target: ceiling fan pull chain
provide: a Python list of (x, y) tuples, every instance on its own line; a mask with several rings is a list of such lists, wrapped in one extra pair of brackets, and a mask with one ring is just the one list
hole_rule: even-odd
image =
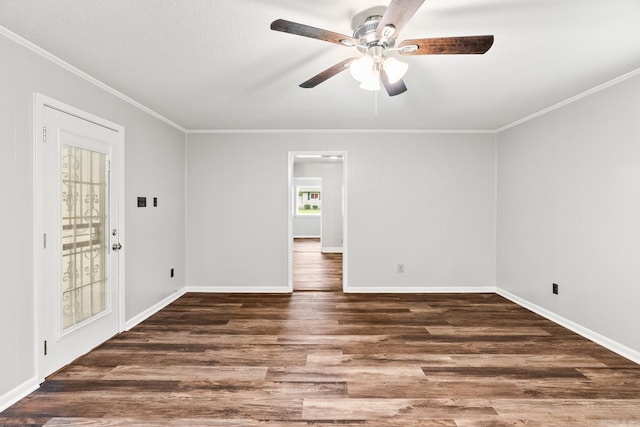
[(380, 91), (379, 90), (375, 90), (377, 91), (374, 91), (374, 115), (377, 116), (378, 114), (378, 95)]

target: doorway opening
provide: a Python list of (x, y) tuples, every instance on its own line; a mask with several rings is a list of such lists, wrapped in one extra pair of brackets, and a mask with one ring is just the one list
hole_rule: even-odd
[(346, 152), (321, 152), (289, 152), (289, 225), (288, 229), (289, 249), (289, 291), (324, 291), (339, 292), (345, 289), (347, 275), (346, 270), (347, 245), (346, 232), (347, 215), (346, 202)]

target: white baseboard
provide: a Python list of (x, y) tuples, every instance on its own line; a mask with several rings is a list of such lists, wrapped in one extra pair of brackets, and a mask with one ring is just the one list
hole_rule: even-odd
[(496, 293), (496, 286), (462, 287), (455, 287), (437, 286), (433, 287), (427, 286), (423, 287), (415, 286), (408, 287), (388, 286), (378, 286), (380, 287), (349, 285), (344, 290), (345, 293), (413, 293), (417, 294), (426, 293)]
[(294, 235), (293, 238), (296, 239), (319, 239), (322, 237), (319, 235)]
[(0, 397), (0, 413), (31, 393), (39, 388), (39, 383), (36, 377), (33, 377), (1, 396)]
[(324, 253), (341, 253), (343, 252), (343, 248), (341, 247), (322, 247), (321, 252)]
[(129, 330), (153, 315), (173, 302), (185, 294), (184, 288), (175, 292), (141, 313), (135, 316), (131, 319), (125, 322), (125, 331)]
[(286, 285), (282, 286), (190, 286), (185, 288), (185, 292), (193, 292), (216, 293), (290, 293), (290, 291)]
[(570, 320), (509, 292), (501, 288), (497, 288), (496, 293), (527, 309), (548, 319), (620, 355), (636, 363), (640, 364), (640, 352), (632, 349), (620, 343), (602, 335)]

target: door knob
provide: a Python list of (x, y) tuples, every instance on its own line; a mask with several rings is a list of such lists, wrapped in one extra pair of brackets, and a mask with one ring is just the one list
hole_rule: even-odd
[(122, 246), (119, 242), (112, 244), (112, 249), (115, 251), (121, 250)]

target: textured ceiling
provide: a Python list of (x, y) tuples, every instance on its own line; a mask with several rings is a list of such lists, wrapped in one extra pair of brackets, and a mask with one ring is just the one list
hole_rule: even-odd
[(640, 67), (640, 0), (427, 0), (400, 35), (399, 39), (430, 37), (495, 34), (495, 43), (486, 55), (424, 56), (403, 57), (411, 65), (405, 79), (409, 91), (396, 97), (361, 90), (348, 73), (342, 73), (313, 89), (299, 89), (299, 83), (355, 53), (351, 48), (269, 30), (271, 21), (281, 18), (351, 35), (351, 18), (362, 10), (381, 3), (372, 0), (0, 0), (0, 24), (76, 67), (189, 130), (244, 129), (370, 129), (494, 130)]

